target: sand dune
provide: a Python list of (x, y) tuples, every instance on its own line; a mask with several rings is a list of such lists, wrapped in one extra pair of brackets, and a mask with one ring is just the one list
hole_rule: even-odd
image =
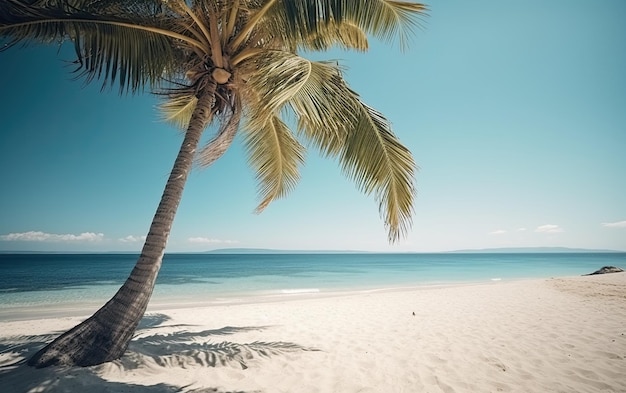
[(59, 317), (52, 319), (0, 322), (0, 384), (2, 392), (246, 392), (626, 392), (626, 272), (606, 275), (494, 283), (489, 284), (388, 290), (337, 295), (309, 294), (290, 295), (272, 302), (189, 308), (152, 309), (143, 321), (126, 355), (118, 361), (89, 368), (51, 368), (36, 370), (23, 365), (23, 360), (60, 332), (74, 325), (80, 318)]

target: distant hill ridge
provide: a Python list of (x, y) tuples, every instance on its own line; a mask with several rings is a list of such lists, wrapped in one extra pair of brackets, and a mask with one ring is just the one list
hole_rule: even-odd
[[(517, 248), (499, 248), (467, 249), (448, 251), (419, 252), (415, 251), (374, 251), (352, 250), (297, 250), (275, 249), (253, 248), (224, 248), (205, 251), (183, 252), (178, 251), (166, 252), (166, 254), (434, 254), (457, 253), (556, 253), (626, 253), (626, 250), (591, 249), (579, 248), (555, 247), (519, 247)], [(132, 254), (139, 255), (139, 251), (44, 251), (10, 250), (0, 250), (0, 254)]]
[[(467, 249), (441, 252), (431, 252), (434, 253), (624, 253), (625, 251), (615, 250), (595, 249), (558, 247), (508, 247), (504, 248)], [(413, 252), (409, 251), (403, 252), (384, 252), (351, 250), (294, 250), (274, 249), (252, 248), (224, 248), (207, 251), (204, 253), (217, 254), (323, 254), (328, 253), (332, 254), (347, 253), (357, 254), (362, 253), (425, 253), (423, 252)]]
[(345, 250), (293, 250), (273, 249), (251, 248), (224, 248), (222, 249), (216, 249), (207, 251), (204, 253), (215, 254), (324, 254), (329, 253), (333, 254), (342, 253), (371, 253), (367, 251)]
[(505, 247), (503, 248), (468, 249), (451, 251), (453, 253), (622, 253), (626, 251), (599, 249), (572, 248), (564, 247)]

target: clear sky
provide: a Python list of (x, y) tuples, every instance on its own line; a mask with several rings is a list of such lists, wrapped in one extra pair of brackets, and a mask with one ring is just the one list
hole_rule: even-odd
[[(239, 139), (215, 166), (191, 173), (166, 251), (199, 251), (230, 247), (329, 250), (411, 251), (422, 252), (494, 247), (556, 246), (626, 250), (626, 0), (557, 0), (501, 1), (431, 0), (429, 16), (404, 54), (397, 47), (373, 42), (369, 53), (332, 52), (315, 58), (338, 59), (347, 67), (346, 78), (367, 103), (387, 115), (401, 141), (411, 149), (420, 168), (417, 177), (418, 192), (412, 229), (403, 241), (390, 246), (375, 200), (359, 193), (354, 184), (343, 176), (336, 161), (321, 159), (316, 150), (309, 150), (299, 186), (287, 198), (275, 202), (259, 215), (253, 213), (258, 202), (254, 174), (249, 168)], [(119, 97), (116, 90), (100, 93), (100, 83), (87, 86), (73, 78), (66, 60), (71, 60), (70, 52), (51, 47), (13, 48), (0, 54), (0, 174), (0, 250), (131, 251), (140, 249), (182, 139), (180, 132), (158, 120), (157, 99), (149, 94)]]

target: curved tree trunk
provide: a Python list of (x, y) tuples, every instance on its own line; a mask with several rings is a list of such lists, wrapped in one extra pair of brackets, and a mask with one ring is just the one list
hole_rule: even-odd
[(125, 283), (111, 299), (91, 317), (60, 336), (29, 359), (28, 364), (38, 368), (58, 364), (84, 366), (91, 366), (120, 358), (125, 352), (137, 326), (144, 314), (151, 296), (162, 261), (167, 241), (188, 175), (191, 171), (194, 157), (203, 131), (212, 118), (212, 108), (214, 101), (215, 84), (206, 94), (200, 97), (186, 133), (153, 220), (139, 259)]

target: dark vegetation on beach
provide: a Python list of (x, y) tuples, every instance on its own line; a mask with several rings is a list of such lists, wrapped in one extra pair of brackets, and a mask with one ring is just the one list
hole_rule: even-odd
[(605, 266), (601, 268), (600, 269), (593, 272), (585, 275), (596, 275), (603, 274), (616, 273), (623, 272), (623, 269), (619, 268), (620, 267), (609, 266)]
[[(312, 62), (298, 55), (298, 51), (323, 51), (335, 47), (363, 51), (368, 49), (367, 33), (386, 40), (398, 37), (404, 47), (411, 29), (425, 13), (425, 6), (417, 3), (386, 0), (100, 0), (5, 0), (0, 3), (0, 42), (3, 50), (28, 43), (71, 44), (75, 50), (75, 72), (87, 82), (101, 80), (104, 87), (118, 85), (121, 93), (138, 93), (147, 88), (164, 99), (161, 109), (164, 118), (185, 130), (183, 141), (151, 225), (141, 254), (129, 277), (113, 298), (88, 319), (60, 336), (29, 359), (29, 364), (38, 367), (60, 364), (87, 366), (118, 359), (125, 352), (149, 302), (162, 261), (166, 244), (187, 178), (194, 164), (209, 166), (227, 150), (238, 132), (242, 133), (252, 167), (259, 181), (259, 213), (274, 200), (285, 196), (297, 183), (305, 149), (298, 138), (319, 149), (322, 155), (338, 159), (343, 171), (364, 193), (375, 195), (391, 242), (403, 237), (410, 225), (415, 193), (414, 181), (415, 163), (409, 150), (401, 144), (383, 115), (365, 104), (344, 80), (341, 67), (333, 62)], [(215, 125), (218, 133), (203, 147), (199, 146), (203, 131), (210, 125)], [(296, 119), (297, 133), (291, 131), (284, 117), (286, 112)]]

